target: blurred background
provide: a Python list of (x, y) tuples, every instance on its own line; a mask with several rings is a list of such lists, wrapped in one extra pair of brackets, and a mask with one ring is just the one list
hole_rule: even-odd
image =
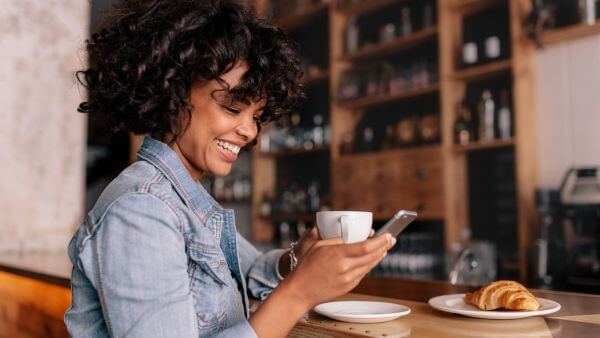
[[(497, 278), (518, 279), (532, 287), (600, 293), (600, 26), (600, 2), (596, 0), (300, 0), (279, 1), (258, 0), (256, 7), (261, 16), (275, 21), (297, 42), (303, 57), (307, 100), (301, 112), (293, 113), (280, 123), (264, 129), (253, 152), (244, 153), (228, 177), (209, 177), (201, 182), (224, 207), (235, 209), (237, 229), (262, 250), (289, 246), (305, 229), (313, 226), (316, 210), (372, 210), (377, 229), (399, 209), (416, 210), (420, 217), (399, 238), (397, 246), (371, 274), (384, 277), (445, 280), (461, 284), (480, 285)], [(75, 112), (86, 92), (76, 86), (73, 72), (86, 66), (84, 43), (100, 12), (115, 2), (110, 0), (79, 1), (71, 0), (39, 1), (7, 0), (0, 14), (0, 101), (2, 105), (0, 125), (0, 265), (27, 270), (35, 264), (48, 275), (67, 279), (71, 269), (64, 253), (70, 237), (107, 183), (133, 160), (142, 136), (110, 134), (107, 122)]]

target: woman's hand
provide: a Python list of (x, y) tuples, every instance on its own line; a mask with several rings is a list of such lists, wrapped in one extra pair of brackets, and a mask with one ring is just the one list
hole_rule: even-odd
[(281, 285), (285, 289), (287, 289), (294, 300), (304, 304), (307, 310), (317, 304), (344, 294), (352, 290), (368, 272), (374, 268), (383, 258), (388, 250), (392, 248), (396, 241), (390, 234), (384, 234), (374, 238), (368, 239), (362, 242), (350, 244), (344, 244), (341, 238), (316, 241), (302, 254), (302, 258), (297, 267)]
[[(294, 252), (299, 264), (303, 261), (304, 257), (312, 246), (320, 240), (320, 235), (317, 227), (315, 226), (310, 229), (306, 229), (301, 236), (298, 241), (298, 245), (295, 247)], [(279, 264), (279, 270), (283, 277), (289, 275), (289, 257), (287, 253), (281, 257)], [(369, 238), (374, 235), (374, 231), (372, 228), (369, 235)]]

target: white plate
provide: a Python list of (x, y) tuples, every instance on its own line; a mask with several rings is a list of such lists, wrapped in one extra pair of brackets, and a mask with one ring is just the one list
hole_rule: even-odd
[(517, 319), (544, 315), (560, 311), (561, 305), (554, 301), (542, 298), (537, 298), (540, 304), (539, 310), (533, 311), (515, 311), (499, 310), (485, 311), (464, 302), (464, 298), (465, 294), (452, 294), (448, 295), (435, 297), (430, 299), (429, 303), (432, 307), (441, 311), (458, 314), (471, 317), (487, 319)]
[(393, 303), (369, 301), (335, 301), (320, 304), (314, 307), (314, 311), (322, 315), (336, 320), (355, 323), (376, 323), (389, 321), (409, 314), (411, 311), (409, 307)]

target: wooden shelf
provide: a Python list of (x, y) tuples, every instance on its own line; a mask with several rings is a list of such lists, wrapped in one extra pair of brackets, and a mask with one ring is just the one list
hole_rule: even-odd
[(357, 16), (364, 15), (371, 12), (379, 10), (391, 5), (402, 2), (407, 0), (380, 0), (376, 1), (370, 0), (368, 1), (362, 0), (357, 3), (346, 7), (340, 8), (341, 11), (350, 16)]
[(299, 149), (281, 150), (269, 153), (260, 153), (261, 156), (276, 157), (283, 157), (299, 155), (319, 153), (326, 152), (330, 150), (330, 145), (322, 145), (324, 146), (319, 146), (309, 150), (303, 149)]
[(315, 73), (306, 75), (303, 79), (303, 82), (305, 86), (309, 86), (320, 82), (329, 78), (330, 74), (329, 75), (329, 70), (320, 70), (316, 72)]
[(450, 9), (461, 14), (465, 16), (505, 4), (507, 4), (508, 0), (455, 0), (449, 5)]
[(510, 72), (512, 65), (512, 59), (508, 59), (504, 60), (498, 61), (491, 63), (464, 69), (456, 70), (452, 77), (456, 80), (468, 82), (476, 82), (488, 79), (506, 73)]
[(399, 155), (412, 153), (412, 154), (420, 152), (430, 152), (436, 150), (441, 150), (441, 144), (426, 144), (424, 145), (419, 145), (400, 147), (383, 150), (376, 151), (372, 152), (366, 152), (346, 154), (341, 155), (340, 158), (344, 159), (365, 157), (371, 156), (379, 154), (397, 154)]
[(308, 222), (314, 222), (316, 218), (315, 213), (276, 213), (278, 214), (273, 214), (267, 217), (262, 217), (272, 222), (297, 222), (301, 221)]
[(545, 46), (567, 41), (586, 37), (598, 34), (600, 34), (600, 20), (597, 20), (594, 25), (590, 25), (582, 23), (554, 29), (547, 30), (542, 33), (541, 38), (542, 45)]
[(301, 12), (294, 14), (287, 15), (283, 17), (275, 19), (278, 26), (286, 30), (293, 30), (301, 27), (309, 23), (317, 17), (322, 14), (326, 12), (329, 6), (327, 2), (314, 5), (310, 6)]
[(340, 101), (339, 105), (344, 107), (360, 109), (371, 108), (382, 105), (404, 101), (435, 93), (439, 91), (439, 84), (434, 84), (432, 85), (396, 94), (386, 94), (350, 100)]
[(515, 142), (513, 138), (509, 140), (498, 140), (487, 142), (475, 142), (471, 144), (467, 145), (458, 145), (454, 146), (454, 151), (459, 152), (468, 152), (482, 150), (492, 149), (506, 147), (514, 146)]
[(437, 35), (437, 27), (434, 26), (420, 30), (412, 34), (406, 36), (402, 36), (388, 42), (377, 44), (369, 44), (357, 51), (340, 56), (340, 60), (356, 62), (362, 60), (374, 57), (386, 55), (405, 50), (421, 45), (434, 40)]

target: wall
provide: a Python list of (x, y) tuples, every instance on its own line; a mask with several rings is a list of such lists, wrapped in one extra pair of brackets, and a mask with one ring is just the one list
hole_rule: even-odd
[(84, 188), (86, 121), (85, 116), (76, 112), (76, 107), (82, 99), (73, 78), (74, 71), (82, 67), (82, 46), (87, 35), (89, 20), (89, 2), (78, 0), (57, 0), (49, 1), (27, 0), (3, 0), (0, 15), (0, 52), (2, 56), (0, 67), (0, 160), (2, 167), (0, 174), (0, 251), (47, 250), (64, 250), (75, 227), (82, 219)]
[(593, 165), (600, 166), (600, 36), (596, 36), (570, 41), (549, 46), (541, 50), (537, 54), (539, 125), (539, 187), (558, 187), (566, 170), (572, 166), (586, 166)]

